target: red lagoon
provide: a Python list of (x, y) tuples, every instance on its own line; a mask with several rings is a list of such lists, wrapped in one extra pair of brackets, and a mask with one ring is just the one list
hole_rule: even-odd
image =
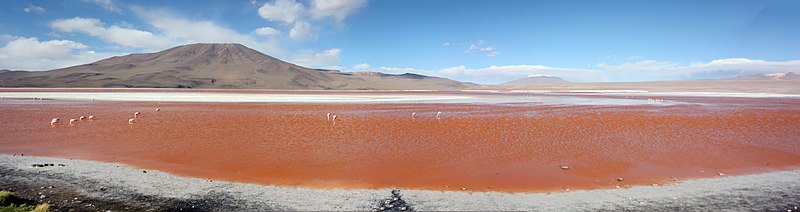
[[(383, 188), (392, 187), (442, 190), (533, 192), (572, 189), (610, 188), (664, 183), (691, 178), (773, 171), (798, 167), (800, 162), (800, 109), (797, 100), (736, 99), (720, 105), (692, 104), (666, 106), (648, 105), (624, 106), (552, 106), (529, 104), (265, 104), (45, 101), (4, 99), (0, 104), (0, 153), (60, 157), (124, 163), (144, 169), (155, 169), (186, 176), (263, 184), (327, 188)], [(97, 117), (92, 121), (82, 121), (74, 125), (66, 123), (69, 119), (91, 115)], [(62, 125), (50, 126), (50, 120), (57, 117), (62, 119)], [(127, 122), (138, 111), (143, 113), (132, 125)], [(326, 113), (337, 115), (336, 122), (328, 120)], [(442, 111), (441, 118), (436, 118), (437, 111)]]

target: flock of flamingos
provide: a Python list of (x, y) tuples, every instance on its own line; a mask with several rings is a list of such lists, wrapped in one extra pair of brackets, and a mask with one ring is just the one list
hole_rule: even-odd
[[(95, 117), (91, 115), (87, 116), (81, 116), (77, 119), (70, 119), (68, 123), (71, 125), (75, 125), (82, 121), (94, 121)], [(330, 113), (326, 113), (327, 121), (332, 121), (334, 126), (336, 123), (337, 115)], [(132, 119), (131, 117), (128, 121), (129, 124), (133, 124), (136, 122), (136, 118), (140, 117), (143, 113), (136, 111)], [(61, 119), (57, 118), (53, 118), (50, 123), (51, 126), (61, 125)], [(442, 112), (438, 111), (435, 118), (439, 119), (441, 118)], [(412, 120), (416, 118), (416, 112), (412, 112), (411, 116)], [(155, 111), (160, 113), (161, 109), (160, 108), (156, 108)]]
[[(77, 119), (70, 119), (68, 123), (71, 125), (75, 125), (81, 121), (93, 121), (96, 117), (89, 115), (91, 116), (81, 116)], [(328, 113), (326, 115), (328, 121), (332, 121), (335, 126), (337, 115), (334, 114)], [(128, 121), (129, 124), (134, 124), (137, 118), (142, 115), (140, 112), (135, 112), (133, 118), (130, 118)], [(662, 99), (647, 99), (648, 104), (659, 104), (665, 101)], [(50, 123), (50, 125), (55, 126), (61, 124), (61, 120), (58, 118), (53, 118)], [(440, 120), (442, 112), (438, 110), (436, 118)], [(411, 113), (411, 118), (414, 119), (416, 118), (416, 112)], [(34, 97), (34, 100), (42, 100), (43, 98)], [(160, 107), (154, 110), (159, 113)], [(90, 100), (94, 103), (94, 98)]]
[[(89, 116), (81, 116), (77, 119), (70, 119), (68, 123), (71, 125), (74, 125), (82, 121), (94, 121), (95, 117), (91, 115)], [(137, 118), (142, 115), (142, 113), (137, 111), (136, 113), (135, 111), (133, 118), (130, 118), (128, 121), (129, 124), (133, 124), (136, 122), (136, 118)], [(50, 125), (54, 126), (59, 125), (61, 124), (61, 120), (58, 118), (53, 118), (50, 123)], [(154, 111), (159, 112), (160, 108), (158, 108)]]

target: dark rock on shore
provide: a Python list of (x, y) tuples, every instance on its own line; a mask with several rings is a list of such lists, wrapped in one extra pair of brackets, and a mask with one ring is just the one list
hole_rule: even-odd
[(391, 193), (392, 195), (389, 196), (380, 201), (377, 208), (373, 208), (373, 211), (415, 211), (406, 201), (402, 199), (402, 194), (400, 194), (400, 190), (392, 190)]

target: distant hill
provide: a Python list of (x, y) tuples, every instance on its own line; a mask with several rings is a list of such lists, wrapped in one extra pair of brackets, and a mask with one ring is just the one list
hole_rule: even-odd
[(740, 80), (769, 80), (790, 81), (796, 81), (794, 80), (800, 81), (800, 74), (797, 74), (793, 72), (788, 72), (786, 73), (778, 73), (760, 74), (741, 76), (734, 77), (729, 79)]
[(501, 84), (503, 86), (512, 86), (527, 85), (550, 84), (565, 84), (572, 83), (561, 78), (556, 76), (546, 75), (542, 75), (536, 74), (538, 75), (530, 75), (527, 77), (515, 80)]
[(316, 90), (329, 89), (356, 90), (361, 89), (424, 89), (441, 90), (470, 88), (470, 84), (443, 78), (406, 73), (397, 75), (378, 73), (344, 73), (336, 70), (312, 69), (285, 62), (239, 44), (191, 44), (174, 47), (160, 52), (112, 57), (92, 63), (47, 71), (14, 71), (4, 70), (0, 71), (0, 87), (120, 87), (163, 88), (239, 88), (262, 89), (312, 89)]

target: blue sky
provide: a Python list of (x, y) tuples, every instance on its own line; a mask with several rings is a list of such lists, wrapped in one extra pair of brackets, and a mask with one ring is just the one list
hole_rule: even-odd
[(84, 0), (51, 1), (0, 1), (0, 69), (25, 70), (45, 70), (92, 62), (109, 56), (158, 51), (177, 45), (202, 42), (231, 42), (240, 43), (283, 60), (310, 67), (339, 69), (345, 71), (377, 71), (389, 73), (417, 73), (479, 83), (499, 83), (535, 74), (556, 75), (571, 81), (634, 81), (720, 78), (748, 74), (800, 71), (800, 1), (652, 1), (648, 0), (564, 1), (413, 0), (409, 1), (324, 0), (158, 1)]

